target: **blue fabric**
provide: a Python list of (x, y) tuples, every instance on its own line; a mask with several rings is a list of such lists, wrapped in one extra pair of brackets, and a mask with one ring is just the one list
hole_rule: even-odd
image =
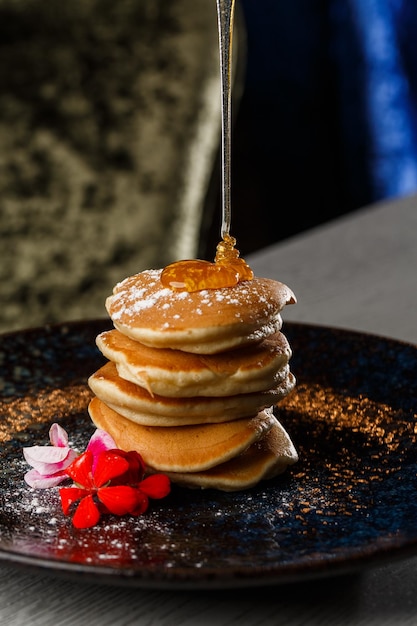
[(320, 187), (328, 183), (328, 193), (340, 200), (340, 210), (355, 208), (372, 202), (417, 191), (417, 0), (241, 0), (248, 36), (248, 59), (245, 96), (257, 137), (253, 148), (273, 159), (276, 167), (275, 183), (279, 182), (279, 173), (293, 181), (305, 182), (316, 195), (318, 204), (327, 204)]

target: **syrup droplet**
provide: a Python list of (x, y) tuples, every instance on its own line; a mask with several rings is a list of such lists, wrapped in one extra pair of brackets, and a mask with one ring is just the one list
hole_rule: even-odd
[(253, 272), (246, 262), (239, 257), (239, 252), (235, 247), (236, 240), (227, 234), (218, 245), (214, 263), (202, 260), (185, 260), (174, 262), (163, 269), (161, 276), (163, 286), (175, 290), (192, 292), (207, 289), (214, 289), (233, 286), (241, 281), (253, 279)]

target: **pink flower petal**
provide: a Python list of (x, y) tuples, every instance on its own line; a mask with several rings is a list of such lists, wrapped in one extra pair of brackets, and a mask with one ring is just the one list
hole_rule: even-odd
[(68, 435), (66, 431), (59, 424), (55, 423), (50, 427), (49, 436), (52, 446), (61, 447), (68, 447)]
[(41, 475), (49, 475), (66, 468), (77, 456), (76, 452), (69, 448), (50, 446), (31, 446), (23, 449), (23, 454), (26, 462), (38, 471)]
[(58, 485), (65, 480), (68, 479), (68, 475), (64, 471), (53, 475), (48, 476), (44, 476), (40, 474), (34, 469), (27, 471), (24, 477), (25, 482), (31, 487), (35, 489), (44, 489), (54, 487)]
[(93, 471), (96, 469), (97, 459), (101, 452), (108, 450), (115, 449), (117, 446), (112, 437), (108, 433), (101, 429), (96, 429), (96, 430), (91, 437), (86, 449), (87, 450), (91, 451), (94, 457), (93, 466)]
[(50, 446), (41, 446), (37, 445), (35, 446), (27, 447), (23, 449), (23, 453), (27, 461), (32, 464), (33, 462), (46, 463), (54, 463), (63, 461), (66, 457), (70, 449), (69, 448)]

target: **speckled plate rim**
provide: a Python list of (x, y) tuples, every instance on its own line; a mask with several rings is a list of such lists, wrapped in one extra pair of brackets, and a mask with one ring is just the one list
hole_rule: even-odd
[[(396, 536), (380, 534), (376, 540), (357, 547), (331, 554), (318, 553), (301, 564), (286, 561), (262, 566), (228, 568), (224, 570), (208, 567), (197, 570), (187, 567), (176, 567), (174, 571), (152, 570), (139, 570), (128, 567), (122, 570), (114, 567), (75, 563), (17, 553), (0, 546), (0, 562), (13, 566), (50, 575), (59, 575), (79, 581), (83, 580), (113, 585), (167, 589), (187, 588), (206, 589), (228, 587), (268, 586), (337, 574), (343, 574), (414, 555), (417, 551), (417, 524), (415, 534), (402, 534), (400, 529)], [(323, 337), (331, 334), (336, 344), (353, 341), (365, 343), (377, 342), (391, 351), (406, 349), (417, 363), (417, 346), (389, 338), (338, 328), (334, 328), (290, 322), (285, 322), (286, 333), (289, 338), (305, 334), (315, 337), (317, 333)], [(98, 327), (105, 326), (107, 322), (103, 320), (89, 320), (47, 327), (49, 333), (64, 327), (69, 337), (85, 326)], [(38, 328), (3, 335), (10, 337), (20, 337), (26, 333), (43, 333), (46, 329)], [(417, 477), (417, 460), (413, 468)], [(417, 368), (412, 375), (417, 376)]]

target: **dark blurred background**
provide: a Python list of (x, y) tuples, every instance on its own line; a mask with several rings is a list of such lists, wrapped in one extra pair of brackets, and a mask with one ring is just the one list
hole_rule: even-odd
[[(417, 4), (414, 0), (240, 0), (247, 31), (247, 62), (243, 94), (234, 130), (233, 169), (233, 231), (244, 254), (292, 235), (354, 209), (386, 198), (414, 193), (417, 188)], [(213, 231), (216, 235), (219, 227), (216, 221)]]
[[(104, 300), (118, 280), (149, 267), (160, 267), (179, 258), (198, 256), (211, 260), (220, 237), (220, 121), (219, 58), (215, 0), (0, 0), (0, 331), (66, 320), (105, 315)], [(232, 233), (243, 256), (369, 203), (417, 192), (417, 0), (237, 0), (237, 20), (232, 159)]]

